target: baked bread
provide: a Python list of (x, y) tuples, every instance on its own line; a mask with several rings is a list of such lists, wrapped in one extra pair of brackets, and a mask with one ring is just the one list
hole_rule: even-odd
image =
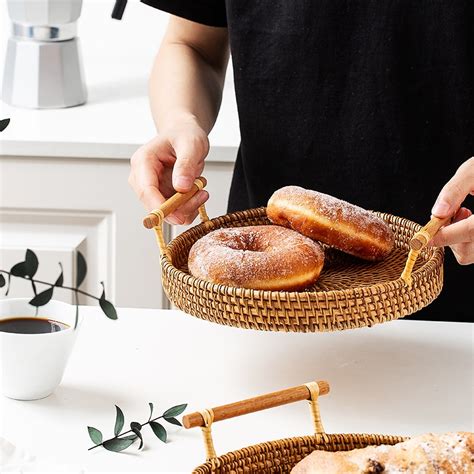
[(374, 446), (348, 451), (331, 452), (318, 450), (308, 456), (295, 466), (291, 472), (293, 474), (351, 474), (355, 473), (366, 474), (378, 473), (389, 474), (398, 474), (402, 473), (419, 474), (474, 474), (474, 433), (464, 432), (453, 432), (441, 434), (426, 434), (412, 438), (406, 441), (392, 446), (386, 445)]
[(286, 186), (276, 191), (269, 199), (266, 210), (268, 218), (272, 223), (290, 228), (314, 240), (328, 244), (344, 252), (369, 261), (377, 261), (382, 260), (388, 256), (394, 247), (395, 239), (393, 232), (388, 224), (374, 213), (329, 195), (295, 186)]
[(278, 291), (282, 290), (291, 291), (302, 290), (315, 282), (319, 276), (324, 262), (324, 251), (318, 243), (290, 229), (272, 225), (261, 225), (231, 228), (223, 228), (212, 231), (200, 239), (191, 247), (188, 259), (188, 269), (193, 276), (213, 283), (243, 288)]

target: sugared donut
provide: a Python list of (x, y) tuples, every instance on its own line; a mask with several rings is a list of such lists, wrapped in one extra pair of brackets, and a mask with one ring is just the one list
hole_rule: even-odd
[(349, 254), (371, 261), (381, 260), (388, 256), (394, 247), (394, 235), (387, 223), (373, 213), (357, 206), (329, 195), (295, 186), (287, 186), (276, 191), (270, 198), (267, 208), (267, 216), (275, 224), (291, 228), (313, 239), (327, 244)]
[(211, 232), (195, 242), (190, 251), (188, 262), (189, 272), (194, 276), (215, 283), (238, 287), (265, 290), (300, 290), (314, 283), (319, 276), (324, 262), (324, 251), (320, 245), (308, 238), (292, 230), (283, 227), (271, 225), (262, 225), (233, 228), (223, 228)]

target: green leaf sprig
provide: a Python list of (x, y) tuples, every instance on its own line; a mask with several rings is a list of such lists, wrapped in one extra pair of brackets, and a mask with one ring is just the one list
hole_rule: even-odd
[[(36, 308), (37, 312), (39, 307), (46, 305), (52, 299), (55, 288), (61, 288), (75, 292), (76, 315), (74, 328), (76, 328), (78, 323), (79, 309), (78, 295), (81, 294), (98, 301), (99, 305), (106, 316), (113, 320), (117, 320), (117, 313), (113, 304), (106, 299), (104, 284), (102, 281), (101, 284), (103, 289), (101, 297), (97, 297), (79, 289), (87, 274), (87, 264), (85, 259), (81, 252), (77, 251), (76, 264), (76, 283), (75, 287), (64, 286), (63, 266), (59, 262), (60, 273), (55, 282), (51, 283), (35, 279), (34, 278), (39, 266), (39, 262), (35, 253), (31, 250), (27, 248), (24, 261), (15, 264), (9, 271), (0, 269), (0, 288), (7, 286), (5, 296), (7, 296), (10, 290), (12, 277), (20, 278), (31, 282), (34, 297), (28, 303)], [(48, 288), (40, 292), (37, 291), (37, 285), (46, 285)]]
[(108, 451), (119, 452), (124, 450), (131, 446), (136, 440), (140, 440), (139, 449), (142, 449), (144, 444), (142, 430), (148, 424), (155, 435), (155, 436), (166, 444), (168, 438), (166, 428), (156, 420), (164, 419), (167, 422), (174, 425), (182, 426), (180, 421), (176, 417), (183, 413), (188, 404), (181, 404), (170, 408), (161, 415), (153, 419), (154, 407), (153, 403), (149, 403), (150, 414), (148, 420), (144, 423), (140, 423), (133, 420), (130, 424), (130, 429), (126, 431), (122, 432), (125, 422), (125, 418), (122, 410), (116, 404), (116, 416), (114, 430), (114, 437), (104, 440), (101, 431), (96, 428), (89, 426), (87, 427), (90, 438), (95, 445), (87, 450), (89, 451), (102, 445)]
[(8, 126), (10, 122), (10, 120), (11, 119), (8, 118), (0, 120), (0, 132), (3, 132)]

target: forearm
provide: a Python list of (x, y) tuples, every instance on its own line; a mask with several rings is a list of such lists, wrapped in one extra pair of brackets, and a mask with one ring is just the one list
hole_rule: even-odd
[(215, 122), (220, 106), (228, 56), (217, 64), (211, 64), (195, 47), (179, 42), (165, 40), (155, 60), (150, 80), (150, 100), (153, 117), (158, 130), (163, 130), (182, 120), (196, 120), (197, 124), (208, 134)]

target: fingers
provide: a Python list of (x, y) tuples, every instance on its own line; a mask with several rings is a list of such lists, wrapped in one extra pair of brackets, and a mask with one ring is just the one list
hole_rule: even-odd
[(198, 211), (199, 207), (207, 201), (209, 197), (208, 191), (201, 190), (186, 203), (174, 212), (168, 216), (167, 215), (166, 221), (172, 224), (177, 225), (187, 225), (192, 223), (198, 215)]
[[(474, 217), (470, 211), (464, 208), (465, 209), (456, 215), (457, 221), (440, 229), (433, 239), (432, 241), (432, 245), (437, 246), (445, 246), (466, 243), (470, 243), (474, 242)], [(466, 216), (463, 218), (460, 216)]]
[(450, 247), (457, 261), (461, 265), (467, 265), (474, 264), (474, 243), (464, 243), (460, 244), (457, 244)]
[(472, 213), (469, 209), (462, 207), (457, 212), (452, 222), (453, 223), (458, 222), (462, 220), (466, 219), (472, 215)]
[[(129, 183), (148, 211), (158, 208), (169, 197), (176, 192), (186, 192), (190, 190), (195, 179), (200, 176), (204, 167), (204, 159), (208, 153), (209, 147), (207, 136), (203, 130), (198, 127), (186, 125), (188, 126), (175, 130), (159, 136), (137, 150), (131, 160), (131, 170), (129, 178)], [(206, 191), (200, 191), (185, 204), (168, 216), (166, 220), (173, 224), (190, 224), (198, 214), (198, 208), (210, 197)]]
[(468, 194), (474, 194), (474, 157), (461, 164), (455, 174), (442, 189), (432, 210), (433, 215), (440, 218), (449, 217), (455, 213), (452, 223), (442, 228), (436, 235), (430, 244), (436, 246), (450, 246), (458, 262), (463, 265), (474, 263), (474, 217), (469, 209), (463, 208), (459, 208)]
[(173, 171), (173, 186), (176, 191), (185, 193), (190, 190), (195, 179), (201, 174), (204, 167), (204, 160), (209, 150), (209, 145), (207, 137), (204, 133), (197, 133), (191, 136), (182, 135), (173, 140), (172, 144), (175, 152), (176, 160)]
[[(157, 153), (163, 154), (166, 144), (156, 141), (152, 144), (156, 147), (157, 151), (149, 146), (153, 141), (148, 144), (141, 147), (133, 154), (131, 161), (131, 170), (129, 178), (129, 184), (135, 192), (146, 209), (150, 211), (157, 208), (164, 202), (165, 198), (159, 188), (159, 176), (163, 173), (164, 167), (163, 163), (157, 158)], [(170, 150), (166, 150), (168, 154)]]
[(458, 169), (455, 174), (442, 189), (432, 209), (432, 214), (437, 217), (441, 218), (448, 217), (453, 214), (460, 206), (468, 194), (474, 193), (474, 158), (471, 158), (462, 164)]

